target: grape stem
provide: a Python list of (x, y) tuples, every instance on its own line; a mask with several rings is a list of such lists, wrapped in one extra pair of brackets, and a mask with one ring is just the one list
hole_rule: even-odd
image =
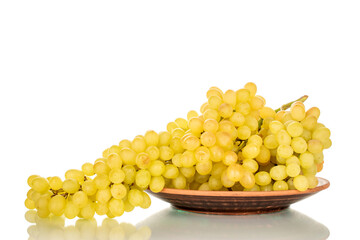
[(279, 108), (274, 111), (277, 112), (278, 112), (282, 110), (286, 110), (291, 107), (291, 105), (295, 102), (299, 102), (297, 101), (304, 102), (307, 100), (308, 96), (309, 95), (305, 95), (303, 96), (298, 99), (294, 101), (292, 101), (283, 105)]

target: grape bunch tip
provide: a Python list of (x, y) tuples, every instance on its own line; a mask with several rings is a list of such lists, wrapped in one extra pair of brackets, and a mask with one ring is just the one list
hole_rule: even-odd
[(76, 217), (90, 219), (96, 215), (106, 215), (110, 218), (120, 216), (136, 207), (147, 208), (151, 205), (151, 200), (145, 189), (157, 193), (166, 188), (186, 189), (204, 191), (281, 191), (292, 190), (305, 191), (318, 185), (316, 174), (322, 170), (324, 161), (323, 150), (331, 147), (330, 130), (319, 122), (320, 110), (316, 106), (306, 110), (304, 105), (307, 95), (286, 104), (277, 109), (266, 106), (265, 98), (257, 94), (257, 86), (250, 81), (237, 91), (231, 90), (223, 91), (216, 87), (211, 87), (206, 94), (207, 101), (201, 106), (199, 113), (193, 110), (189, 111), (186, 118), (178, 118), (167, 124), (166, 131), (157, 132), (150, 130), (143, 135), (138, 135), (132, 140), (122, 140), (117, 144), (109, 147), (102, 153), (102, 157), (97, 159), (92, 163), (88, 162), (83, 164), (80, 169), (71, 169), (66, 172), (64, 180), (57, 176), (45, 178), (37, 175), (30, 176), (27, 182), (30, 187), (25, 202), (26, 209), (35, 209), (39, 217), (43, 218), (53, 215), (72, 219)]

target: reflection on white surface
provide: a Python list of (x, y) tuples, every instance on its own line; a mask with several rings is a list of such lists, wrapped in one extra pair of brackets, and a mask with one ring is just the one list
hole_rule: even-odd
[(328, 238), (330, 233), (327, 227), (305, 215), (292, 209), (287, 209), (279, 212), (259, 215), (235, 216), (227, 216), (199, 214), (168, 208), (151, 216), (138, 224), (137, 227), (146, 226), (151, 227), (152, 235), (151, 239), (161, 240), (194, 239), (217, 239), (221, 240), (224, 239), (228, 240), (235, 239), (257, 239), (266, 240), (270, 239), (283, 240), (323, 240)]
[(80, 219), (73, 225), (65, 226), (65, 219), (62, 217), (51, 217), (43, 219), (36, 217), (36, 211), (28, 211), (26, 214), (26, 219), (30, 222), (35, 224), (28, 227), (29, 240), (126, 240), (124, 239), (133, 240), (146, 240), (150, 239), (151, 233), (151, 229), (145, 226), (137, 228), (133, 225), (128, 223), (119, 223), (114, 219), (106, 218), (103, 220), (101, 225), (98, 225), (95, 219), (90, 220)]

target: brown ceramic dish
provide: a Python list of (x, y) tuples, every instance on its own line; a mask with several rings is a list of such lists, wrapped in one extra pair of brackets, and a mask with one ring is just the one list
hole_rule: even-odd
[(301, 192), (296, 190), (278, 191), (271, 191), (267, 192), (261, 191), (254, 192), (234, 191), (210, 191), (188, 190), (166, 188), (158, 193), (148, 192), (154, 196), (168, 202), (176, 208), (187, 211), (209, 214), (236, 215), (259, 214), (278, 211), (287, 208), (292, 204), (317, 193), (329, 187), (330, 184), (328, 180), (318, 177), (319, 183), (317, 187)]

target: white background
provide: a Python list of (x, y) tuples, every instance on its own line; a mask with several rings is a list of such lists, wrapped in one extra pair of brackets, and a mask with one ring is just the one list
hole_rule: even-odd
[[(332, 130), (333, 147), (325, 152), (324, 170), (318, 175), (330, 180), (332, 186), (328, 189), (291, 207), (324, 225), (330, 230), (330, 239), (354, 239), (358, 236), (359, 194), (359, 100), (360, 58), (360, 9), (358, 1), (185, 1), (1, 1), (0, 6), (0, 130), (1, 190), (2, 234), (13, 239), (27, 239), (24, 202), (28, 188), (25, 181), (31, 173), (46, 176), (63, 175), (67, 169), (80, 167), (82, 163), (99, 158), (104, 149), (124, 139), (129, 139), (150, 129), (158, 131), (166, 129), (166, 124), (178, 117), (185, 117), (188, 110), (198, 110), (206, 98), (207, 88), (217, 86), (224, 90), (241, 88), (249, 80), (258, 85), (258, 93), (266, 98), (268, 106), (277, 107), (304, 94), (308, 94), (307, 107), (316, 106), (321, 109), (320, 121)], [(153, 197), (153, 204), (148, 210), (137, 210), (116, 220), (135, 223), (169, 206)]]

